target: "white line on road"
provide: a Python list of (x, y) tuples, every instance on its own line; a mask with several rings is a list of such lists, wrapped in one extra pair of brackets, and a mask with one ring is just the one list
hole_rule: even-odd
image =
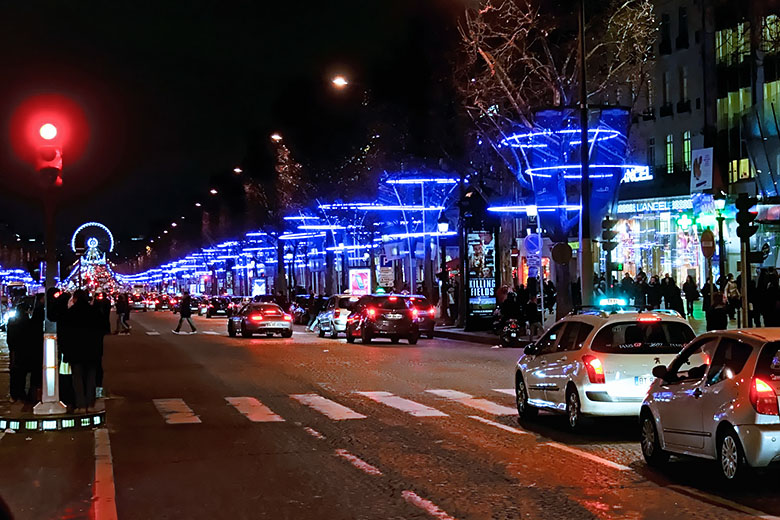
[(454, 520), (454, 518), (449, 515), (433, 503), (428, 500), (421, 497), (412, 491), (406, 490), (402, 492), (402, 497), (409, 503), (425, 511), (431, 516), (440, 520)]
[(470, 418), (478, 421), (515, 434), (522, 435), (529, 435), (534, 436), (534, 434), (530, 432), (521, 429), (508, 426), (479, 416), (469, 416)]
[(150, 336), (159, 336), (160, 334), (159, 332), (155, 331), (147, 331), (146, 334)]
[(308, 427), (304, 427), (304, 431), (310, 435), (318, 439), (323, 440), (325, 439), (325, 436), (316, 430), (312, 428)]
[(92, 513), (90, 517), (96, 520), (117, 520), (117, 513), (115, 499), (115, 489), (113, 471), (113, 465), (110, 444), (109, 433), (106, 428), (100, 428), (94, 431), (95, 447), (95, 472), (93, 488)]
[(630, 467), (616, 463), (593, 454), (586, 451), (555, 442), (542, 443), (542, 446), (550, 446), (574, 454), (619, 471), (633, 471)]
[(667, 488), (681, 494), (691, 496), (706, 501), (730, 508), (740, 512), (746, 514), (766, 520), (778, 520), (780, 517), (771, 515), (763, 512), (726, 499), (684, 486), (676, 485), (668, 485)]
[(253, 422), (283, 422), (286, 420), (275, 413), (254, 397), (226, 397), (225, 400), (248, 419)]
[(504, 406), (485, 399), (479, 399), (465, 393), (454, 390), (444, 389), (431, 389), (426, 392), (451, 400), (472, 408), (494, 415), (517, 415), (516, 409), (510, 407)]
[(403, 398), (397, 396), (388, 392), (379, 391), (375, 392), (355, 392), (374, 401), (402, 411), (416, 417), (447, 417), (447, 414), (431, 407)]
[(208, 335), (220, 335), (220, 333), (215, 331), (204, 331), (201, 333)]
[(192, 424), (201, 423), (200, 419), (187, 405), (182, 399), (171, 398), (169, 399), (154, 399), (153, 401), (155, 406), (168, 424)]
[(502, 388), (500, 389), (493, 389), (493, 391), (500, 393), (509, 395), (513, 397), (515, 396), (515, 390), (512, 388)]
[(290, 397), (307, 406), (308, 406), (334, 420), (363, 419), (367, 416), (358, 413), (347, 407), (316, 394), (292, 394)]
[(335, 451), (336, 455), (350, 462), (353, 466), (370, 475), (377, 476), (382, 476), (383, 474), (379, 469), (356, 456), (343, 449), (336, 449)]

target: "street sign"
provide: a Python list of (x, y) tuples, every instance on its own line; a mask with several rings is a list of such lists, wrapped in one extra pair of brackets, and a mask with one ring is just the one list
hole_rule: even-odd
[(384, 287), (392, 287), (394, 284), (394, 271), (392, 267), (380, 267), (378, 275), (378, 285)]
[(713, 233), (710, 229), (705, 229), (702, 233), (700, 238), (700, 242), (703, 256), (709, 259), (713, 257), (715, 253), (715, 238)]
[(539, 255), (538, 254), (534, 254), (526, 257), (526, 261), (529, 268), (534, 267), (539, 268), (541, 265), (541, 259)]
[(559, 264), (567, 264), (571, 260), (572, 256), (572, 250), (571, 246), (567, 243), (559, 243), (554, 245), (551, 251), (553, 261)]
[(768, 256), (769, 256), (771, 249), (769, 244), (768, 243), (764, 243), (761, 249), (761, 252), (765, 261)]
[(542, 248), (542, 239), (541, 235), (537, 234), (529, 234), (524, 240), (523, 244), (527, 255), (537, 255), (541, 252)]

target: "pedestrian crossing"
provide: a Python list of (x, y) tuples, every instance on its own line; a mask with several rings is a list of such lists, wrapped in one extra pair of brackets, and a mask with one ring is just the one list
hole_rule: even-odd
[[(446, 412), (438, 408), (442, 405), (420, 402), (385, 391), (351, 391), (344, 394), (350, 402), (346, 404), (317, 393), (290, 394), (284, 397), (333, 421), (364, 420), (389, 408), (416, 418), (449, 418), (453, 412), (449, 411), (453, 405), (465, 416), (479, 420), (479, 416), (470, 415), (476, 410), (493, 417), (516, 415), (516, 410), (489, 399), (475, 397), (470, 394), (454, 389), (429, 389), (420, 394), (421, 400), (435, 401), (442, 400), (449, 406)], [(252, 423), (282, 423), (287, 421), (280, 412), (256, 397), (250, 396), (223, 397), (226, 404)], [(202, 418), (197, 412), (181, 398), (153, 399), (153, 404), (167, 425), (202, 424)], [(506, 389), (494, 389), (490, 391), (506, 395)], [(358, 396), (366, 399), (350, 398), (348, 396)], [(486, 419), (481, 421), (490, 424), (490, 420)], [(278, 398), (274, 396), (274, 400), (278, 405)]]

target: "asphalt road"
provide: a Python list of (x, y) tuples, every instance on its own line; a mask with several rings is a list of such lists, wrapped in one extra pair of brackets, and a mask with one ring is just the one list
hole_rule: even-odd
[[(737, 488), (720, 486), (713, 463), (676, 459), (662, 473), (645, 467), (640, 451), (635, 420), (594, 420), (583, 434), (569, 434), (563, 417), (543, 413), (532, 422), (518, 423), (512, 395), (513, 368), (520, 351), (439, 339), (421, 340), (417, 346), (382, 343), (349, 345), (297, 330), (291, 339), (257, 337), (248, 339), (226, 337), (225, 319), (195, 318), (198, 335), (173, 335), (176, 316), (168, 312), (132, 314), (133, 334), (107, 338), (105, 357), (108, 425), (117, 514), (120, 519), (394, 518), (663, 519), (721, 519), (780, 516), (779, 469), (758, 472)], [(4, 435), (0, 442), (0, 492), (19, 518), (106, 518), (105, 468), (96, 470), (95, 450), (101, 434), (89, 432)]]

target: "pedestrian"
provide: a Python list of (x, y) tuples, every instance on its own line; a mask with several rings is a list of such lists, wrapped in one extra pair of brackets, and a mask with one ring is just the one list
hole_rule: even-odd
[(188, 323), (191, 328), (191, 333), (196, 333), (197, 331), (195, 326), (192, 321), (191, 316), (191, 299), (189, 291), (184, 291), (182, 297), (179, 308), (180, 319), (176, 328), (173, 332), (179, 335), (183, 321), (186, 319)]
[(728, 304), (728, 313), (731, 320), (735, 319), (737, 310), (741, 305), (741, 295), (737, 285), (734, 279), (733, 274), (729, 273), (726, 278), (725, 290), (725, 294)]
[(701, 289), (702, 305), (702, 309), (705, 315), (711, 304), (711, 298), (712, 294), (710, 290), (710, 286), (711, 278), (708, 276), (705, 282)]
[(548, 313), (552, 313), (554, 306), (555, 306), (557, 293), (556, 288), (552, 281), (549, 279), (544, 282), (544, 303)]
[(120, 293), (117, 298), (115, 305), (116, 317), (116, 327), (115, 334), (120, 334), (129, 333), (130, 329), (129, 325), (127, 324), (126, 317), (129, 313), (129, 304), (127, 295), (123, 293)]
[(72, 380), (74, 395), (74, 412), (88, 412), (94, 407), (96, 396), (96, 386), (97, 364), (99, 360), (100, 341), (105, 331), (105, 327), (97, 310), (89, 302), (88, 294), (83, 289), (79, 289), (74, 292), (72, 299), (72, 304), (58, 322), (63, 322), (63, 330), (59, 334), (59, 341), (65, 363), (69, 363), (72, 373)]
[(652, 274), (646, 288), (647, 300), (647, 305), (649, 309), (659, 309), (661, 305), (662, 293), (662, 289), (657, 276)]
[(26, 389), (29, 363), (27, 358), (29, 357), (28, 346), (26, 339), (26, 332), (28, 329), (29, 316), (27, 303), (21, 302), (15, 308), (15, 316), (9, 319), (7, 326), (7, 331), (6, 342), (8, 346), (10, 357), (9, 372), (10, 370), (10, 396), (11, 402), (25, 401), (27, 396)]
[(764, 327), (770, 327), (777, 326), (780, 321), (780, 309), (777, 308), (780, 303), (780, 280), (777, 271), (773, 268), (769, 268), (765, 288), (763, 292), (763, 299), (762, 310), (764, 321)]
[(685, 294), (687, 313), (690, 318), (693, 318), (694, 302), (698, 300), (700, 295), (695, 281), (692, 275), (688, 275), (686, 281), (683, 285), (683, 293)]
[(93, 306), (98, 316), (100, 328), (100, 334), (98, 335), (99, 351), (96, 366), (96, 397), (103, 398), (103, 377), (104, 375), (102, 361), (104, 350), (104, 335), (111, 335), (110, 313), (111, 309), (111, 305), (106, 294), (101, 292), (97, 294), (93, 302)]
[(728, 322), (727, 305), (721, 292), (716, 290), (712, 296), (712, 304), (708, 309), (706, 315), (706, 327), (708, 331), (713, 330), (726, 330), (728, 327)]
[(543, 333), (543, 318), (542, 313), (537, 302), (537, 296), (535, 293), (531, 293), (529, 299), (524, 307), (524, 314), (529, 326), (529, 340), (533, 341), (534, 340)]
[(745, 325), (747, 327), (752, 327), (755, 323), (755, 327), (760, 327), (760, 314), (758, 310), (757, 300), (756, 284), (755, 280), (751, 279), (748, 282), (747, 292), (748, 314), (748, 319)]
[(631, 299), (635, 301), (633, 302), (637, 305), (634, 290), (635, 286), (634, 281), (631, 276), (629, 272), (625, 272), (623, 278), (620, 283), (620, 289), (627, 301), (629, 304)]
[(456, 279), (449, 287), (447, 292), (449, 315), (449, 323), (453, 324), (457, 322), (458, 314), (458, 305), (457, 307), (458, 297), (457, 293), (459, 285)]
[(686, 314), (683, 302), (680, 288), (676, 284), (675, 280), (671, 277), (668, 279), (666, 293), (667, 308), (675, 311), (685, 318)]
[(28, 401), (37, 403), (41, 400), (42, 382), (42, 370), (44, 359), (43, 345), (44, 341), (45, 293), (39, 293), (35, 295), (32, 312), (29, 321), (27, 325), (26, 338), (28, 353), (27, 359), (29, 374), (29, 380)]
[[(664, 308), (668, 309), (672, 309), (671, 304), (675, 297), (672, 287), (673, 280), (667, 272), (664, 277), (660, 282), (660, 287), (661, 297), (663, 300)], [(659, 302), (659, 309), (660, 307), (660, 300)]]

